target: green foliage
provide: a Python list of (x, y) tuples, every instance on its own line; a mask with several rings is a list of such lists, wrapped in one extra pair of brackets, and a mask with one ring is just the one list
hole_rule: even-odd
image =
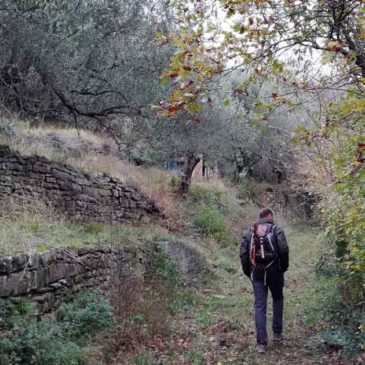
[(227, 272), (232, 274), (237, 272), (237, 261), (227, 255), (223, 254), (219, 256), (215, 262), (215, 266), (216, 266), (223, 269)]
[(103, 232), (105, 228), (106, 227), (101, 224), (96, 222), (88, 222), (83, 225), (83, 228), (85, 233), (93, 235), (97, 235)]
[(190, 350), (187, 352), (187, 356), (189, 360), (190, 360), (192, 365), (203, 365), (205, 364), (205, 360), (203, 354), (199, 351), (194, 350)]
[(90, 222), (89, 223), (71, 222), (62, 219), (58, 219), (50, 214), (49, 217), (30, 219), (28, 217), (16, 219), (7, 218), (1, 220), (0, 229), (0, 256), (20, 253), (31, 250), (42, 252), (57, 247), (63, 247), (66, 241), (68, 247), (77, 247), (89, 244), (111, 244), (109, 243), (119, 244), (129, 242), (136, 239), (138, 232), (124, 225), (113, 226)]
[(94, 292), (84, 293), (62, 306), (56, 315), (56, 319), (49, 317), (37, 321), (34, 306), (30, 302), (8, 303), (1, 303), (0, 365), (18, 365), (22, 364), (37, 365), (82, 365), (86, 360), (87, 354), (84, 348), (88, 341), (99, 332), (110, 328), (113, 323), (113, 312), (111, 308), (101, 296)]
[(340, 266), (346, 274), (346, 279), (350, 280), (353, 289), (352, 293), (358, 304), (365, 300), (362, 286), (365, 281), (365, 222), (363, 218), (365, 214), (365, 166), (364, 162), (365, 124), (365, 101), (349, 94), (348, 98), (332, 108), (334, 118), (347, 120), (350, 128), (341, 126), (340, 122), (327, 128), (327, 132), (330, 136), (341, 135), (339, 146), (333, 153), (336, 181), (333, 194), (329, 198), (322, 210), (325, 215), (328, 241), (333, 243), (336, 247), (336, 251), (340, 259)]
[[(112, 114), (139, 115), (141, 105), (146, 106), (161, 93), (159, 76), (167, 62), (170, 51), (165, 48), (155, 46), (155, 34), (165, 23), (169, 17), (167, 10), (162, 1), (156, 1), (152, 6), (144, 1), (117, 0), (82, 2), (67, 0), (61, 2), (47, 1), (42, 6), (36, 1), (25, 1), (1, 0), (0, 21), (6, 33), (6, 42), (0, 45), (0, 53), (5, 56), (0, 60), (1, 74), (7, 81), (0, 84), (0, 93), (4, 102), (11, 109), (22, 108), (23, 112), (33, 115), (47, 115), (53, 118), (61, 116), (63, 120), (70, 120), (70, 115), (97, 119)], [(18, 105), (12, 101), (15, 89), (18, 88)], [(27, 8), (22, 7), (22, 3), (28, 3)], [(53, 104), (52, 113), (48, 107)]]
[(173, 299), (170, 304), (170, 308), (172, 313), (176, 313), (185, 309), (195, 306), (197, 300), (196, 293), (190, 290), (184, 290), (180, 291), (176, 293)]
[(218, 211), (215, 207), (204, 203), (201, 207), (200, 213), (198, 217), (196, 222), (197, 226), (201, 228), (203, 232), (214, 237), (218, 242), (227, 243), (233, 241), (227, 225), (224, 215)]
[(57, 313), (57, 320), (68, 325), (68, 335), (76, 339), (86, 339), (94, 337), (98, 333), (111, 327), (114, 321), (113, 318), (114, 314), (112, 309), (105, 299), (99, 294), (92, 291), (88, 292), (85, 292), (81, 295), (68, 303), (62, 304)]
[(21, 327), (27, 321), (29, 317), (35, 316), (35, 310), (32, 302), (24, 300), (20, 300), (22, 301), (16, 302), (4, 301), (0, 302), (0, 330), (7, 330), (16, 327)]
[(328, 343), (345, 351), (351, 353), (364, 350), (364, 321), (365, 299), (364, 285), (365, 279), (365, 166), (364, 162), (365, 136), (365, 103), (364, 99), (349, 93), (344, 100), (332, 106), (327, 117), (329, 122), (319, 130), (306, 131), (302, 137), (307, 143), (311, 143), (315, 135), (322, 135), (325, 140), (329, 139), (332, 144), (329, 150), (335, 180), (331, 190), (326, 195), (321, 207), (325, 228), (325, 239), (328, 245), (328, 249), (317, 265), (321, 273), (325, 275), (327, 283), (330, 287), (325, 290), (321, 310), (322, 319), (326, 324), (325, 338)]
[(161, 252), (152, 253), (150, 257), (150, 262), (146, 270), (146, 277), (150, 279), (157, 278), (161, 279), (168, 289), (176, 289), (182, 285), (182, 279), (180, 271), (176, 263), (169, 258), (166, 254)]
[(211, 326), (214, 322), (214, 318), (213, 314), (208, 308), (204, 307), (203, 308), (199, 308), (196, 312), (196, 315), (197, 321), (205, 327), (207, 328)]
[(170, 180), (169, 182), (169, 186), (173, 187), (174, 188), (179, 187), (181, 183), (181, 178), (177, 176), (173, 176)]
[(148, 352), (141, 352), (137, 354), (135, 360), (135, 365), (153, 365), (156, 363), (152, 354)]
[(352, 302), (352, 291), (351, 282), (343, 282), (343, 273), (339, 273), (338, 270), (321, 278), (319, 285), (316, 291), (313, 295), (315, 299), (309, 307), (307, 311), (311, 322), (316, 323), (324, 323), (325, 326), (321, 334), (327, 345), (334, 348), (341, 349), (345, 356), (352, 356), (358, 352), (364, 351), (365, 347), (365, 312), (359, 308), (354, 306)]
[(215, 207), (219, 209), (223, 209), (227, 207), (227, 192), (220, 188), (214, 185), (210, 184), (196, 183), (191, 186), (187, 197), (189, 202), (196, 204), (206, 204)]

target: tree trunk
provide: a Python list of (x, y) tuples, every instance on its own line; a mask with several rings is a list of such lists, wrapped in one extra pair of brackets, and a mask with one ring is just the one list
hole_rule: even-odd
[(195, 168), (200, 161), (200, 158), (195, 156), (194, 154), (190, 154), (186, 156), (186, 159), (183, 171), (183, 176), (182, 174), (180, 186), (178, 191), (180, 195), (184, 195), (188, 192), (191, 182), (192, 175)]

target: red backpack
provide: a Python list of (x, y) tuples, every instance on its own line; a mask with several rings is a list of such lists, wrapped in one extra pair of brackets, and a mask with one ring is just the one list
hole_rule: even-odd
[(252, 229), (252, 235), (250, 247), (250, 261), (253, 266), (262, 266), (266, 268), (270, 266), (278, 256), (275, 248), (274, 239), (274, 233), (275, 225), (268, 223), (261, 223), (255, 222)]

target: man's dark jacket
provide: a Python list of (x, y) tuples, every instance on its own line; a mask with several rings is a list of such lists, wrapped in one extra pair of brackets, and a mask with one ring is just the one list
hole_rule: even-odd
[[(273, 223), (273, 221), (266, 219), (260, 219), (257, 223), (264, 224), (273, 225), (272, 230), (272, 234), (273, 244), (278, 254), (277, 258), (273, 264), (267, 269), (268, 275), (275, 275), (283, 273), (288, 270), (289, 262), (289, 251), (287, 241), (283, 230), (278, 226)], [(242, 267), (244, 274), (251, 278), (255, 280), (260, 280), (262, 276), (261, 270), (256, 270), (251, 263), (250, 256), (250, 248), (252, 236), (252, 228), (250, 228), (246, 235), (243, 235), (240, 246), (240, 256)]]

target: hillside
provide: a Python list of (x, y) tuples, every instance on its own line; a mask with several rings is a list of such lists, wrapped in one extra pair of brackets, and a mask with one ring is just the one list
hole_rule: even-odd
[[(63, 162), (90, 172), (108, 172), (138, 187), (156, 203), (164, 213), (161, 219), (127, 222), (116, 225), (71, 220), (40, 201), (28, 205), (9, 200), (1, 216), (0, 241), (2, 256), (25, 252), (42, 252), (57, 247), (74, 247), (111, 245), (117, 248), (133, 247), (144, 251), (151, 242), (183, 242), (207, 262), (211, 274), (193, 284), (188, 284), (183, 274), (165, 261), (159, 261), (153, 281), (126, 281), (120, 288), (126, 299), (116, 299), (114, 291), (110, 291), (108, 296), (116, 317), (116, 322), (106, 331), (100, 327), (94, 336), (81, 346), (85, 364), (121, 364), (125, 365), (182, 364), (202, 365), (207, 364), (346, 364), (336, 348), (327, 347), (325, 340), (320, 334), (321, 327), (315, 308), (322, 299), (318, 278), (315, 273), (315, 265), (322, 252), (319, 236), (315, 229), (304, 224), (298, 224), (278, 212), (276, 217), (287, 233), (291, 259), (285, 286), (285, 341), (279, 348), (270, 344), (268, 353), (258, 356), (255, 350), (255, 335), (253, 317), (253, 293), (248, 279), (241, 272), (237, 244), (241, 232), (247, 229), (256, 218), (258, 206), (275, 187), (268, 188), (268, 184), (255, 184), (249, 181), (236, 185), (218, 179), (194, 181), (184, 200), (176, 194), (175, 177), (171, 172), (155, 167), (138, 167), (119, 159), (115, 148), (100, 153), (100, 146), (109, 143), (102, 136), (71, 129), (30, 128), (18, 121), (16, 126), (12, 124), (6, 125), (8, 132), (2, 137), (12, 148), (31, 155), (35, 152), (50, 157), (59, 156)], [(28, 138), (37, 138), (37, 143), (25, 151), (24, 142)], [(80, 363), (77, 355), (66, 352), (65, 358)], [(66, 135), (65, 143), (53, 143)], [(136, 304), (128, 309), (132, 299)], [(0, 347), (4, 345), (0, 337)], [(76, 147), (71, 149), (69, 143)]]
[(365, 363), (365, 0), (269, 0), (0, 0), (0, 365), (148, 365), (315, 364), (358, 365)]

